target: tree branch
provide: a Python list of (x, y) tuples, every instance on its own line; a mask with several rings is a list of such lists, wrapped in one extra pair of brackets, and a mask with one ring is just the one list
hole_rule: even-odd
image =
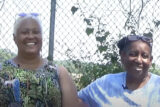
[(5, 1), (5, 0), (1, 1), (0, 4), (2, 1), (2, 4), (0, 8), (0, 12), (1, 11), (4, 5)]

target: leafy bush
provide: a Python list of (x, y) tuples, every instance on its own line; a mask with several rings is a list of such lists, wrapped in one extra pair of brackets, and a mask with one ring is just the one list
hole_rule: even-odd
[(11, 58), (15, 56), (16, 55), (9, 50), (5, 49), (0, 49), (0, 63), (4, 62), (6, 60)]
[(78, 60), (69, 60), (67, 61), (57, 62), (55, 63), (60, 64), (66, 67), (71, 74), (72, 74), (73, 78), (78, 90), (79, 90), (85, 87), (90, 83), (100, 77), (104, 75), (109, 73), (113, 73), (122, 72), (123, 70), (120, 64), (120, 63), (101, 64), (97, 63), (88, 63), (82, 62)]
[(160, 75), (160, 67), (157, 65), (153, 63), (150, 69), (150, 73), (151, 72), (155, 74)]

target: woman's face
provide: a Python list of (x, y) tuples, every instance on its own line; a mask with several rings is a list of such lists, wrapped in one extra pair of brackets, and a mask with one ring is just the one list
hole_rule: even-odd
[(121, 60), (124, 66), (124, 67), (128, 74), (130, 74), (135, 77), (138, 77), (146, 75), (148, 72), (148, 70), (151, 65), (152, 59), (150, 47), (144, 42), (140, 40), (136, 41), (135, 41), (130, 44), (126, 50), (126, 51), (121, 53)]
[(19, 29), (18, 27), (17, 33), (14, 37), (15, 42), (18, 48), (18, 52), (22, 54), (38, 54), (36, 55), (40, 54), (40, 52), (42, 45), (42, 35), (41, 28), (39, 24), (35, 19), (29, 18), (27, 19), (22, 20), (22, 22), (20, 22)]

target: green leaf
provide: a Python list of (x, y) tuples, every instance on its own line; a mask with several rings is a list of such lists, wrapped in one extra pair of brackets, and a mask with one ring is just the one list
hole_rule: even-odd
[(99, 30), (95, 33), (100, 34), (101, 32)]
[(86, 25), (91, 25), (91, 19), (84, 18), (84, 21), (88, 24)]
[(154, 21), (155, 26), (158, 27), (160, 25), (160, 21), (159, 20), (155, 20), (157, 21)]
[[(96, 41), (100, 42), (101, 43), (105, 42), (107, 37), (110, 33), (108, 31), (106, 32), (105, 32), (104, 36), (98, 37), (96, 37)], [(99, 30), (99, 32), (100, 32), (100, 31)]]
[(105, 32), (104, 36), (106, 37), (110, 34), (108, 30), (107, 32)]
[(152, 32), (150, 32), (142, 34), (147, 37), (152, 38), (153, 36)]
[(108, 47), (106, 46), (98, 46), (98, 49), (100, 53), (105, 52), (106, 51)]
[(87, 27), (86, 32), (88, 36), (92, 33), (93, 33), (94, 29), (95, 28), (88, 28)]
[(78, 9), (77, 7), (76, 7), (74, 5), (71, 9), (73, 16), (75, 13)]
[(118, 59), (117, 56), (115, 56), (111, 55), (111, 61), (112, 63), (116, 63)]
[(100, 42), (101, 43), (105, 40), (101, 37), (96, 37), (96, 41)]

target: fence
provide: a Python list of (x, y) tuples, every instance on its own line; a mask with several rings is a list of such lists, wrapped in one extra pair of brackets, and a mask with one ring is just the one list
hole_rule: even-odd
[[(158, 0), (56, 0), (56, 10), (55, 23), (53, 21), (51, 24), (56, 24), (52, 26), (54, 26), (54, 45), (53, 56), (54, 60), (63, 60), (74, 59), (74, 60), (78, 59), (82, 61), (89, 62), (97, 62), (101, 59), (103, 59), (101, 53), (97, 53), (97, 47), (98, 43), (96, 37), (101, 37), (105, 34), (107, 38), (106, 40), (107, 44), (112, 44), (124, 35), (126, 35), (135, 32), (138, 34), (142, 34), (153, 35), (153, 41), (154, 39), (153, 48), (153, 54), (155, 63), (159, 64), (159, 60), (160, 52), (158, 52), (160, 49), (159, 42), (160, 36), (159, 38), (160, 32), (159, 28), (160, 20), (160, 1)], [(7, 49), (13, 53), (17, 53), (17, 49), (13, 41), (12, 35), (13, 31), (13, 25), (18, 13), (23, 12), (36, 12), (40, 13), (40, 19), (42, 20), (43, 30), (43, 39), (42, 56), (47, 58), (48, 54), (49, 44), (49, 39), (50, 31), (53, 31), (53, 27), (51, 30), (50, 28), (51, 4), (51, 0), (1, 0), (0, 3), (1, 8), (0, 13), (0, 49)], [(112, 52), (111, 48), (108, 52)], [(52, 50), (49, 51), (52, 52)]]
[[(1, 8), (0, 13), (0, 38), (0, 48), (2, 52), (0, 53), (7, 54), (5, 53), (11, 52), (15, 54), (17, 53), (17, 48), (13, 40), (13, 26), (16, 19), (17, 17), (18, 19), (18, 14), (22, 12), (30, 13), (31, 12), (35, 12), (40, 14), (39, 16), (40, 20), (44, 20), (42, 21), (43, 29), (43, 50), (42, 52), (44, 57), (46, 57), (48, 52), (49, 36), (49, 29), (50, 23), (49, 25), (50, 19), (50, 7), (51, 1), (41, 0), (40, 2), (37, 0), (33, 1), (35, 0), (0, 0), (1, 1), (0, 4)], [(10, 55), (8, 56), (5, 55), (5, 56), (6, 57), (10, 57)], [(2, 54), (1, 55), (1, 57), (4, 57)]]

